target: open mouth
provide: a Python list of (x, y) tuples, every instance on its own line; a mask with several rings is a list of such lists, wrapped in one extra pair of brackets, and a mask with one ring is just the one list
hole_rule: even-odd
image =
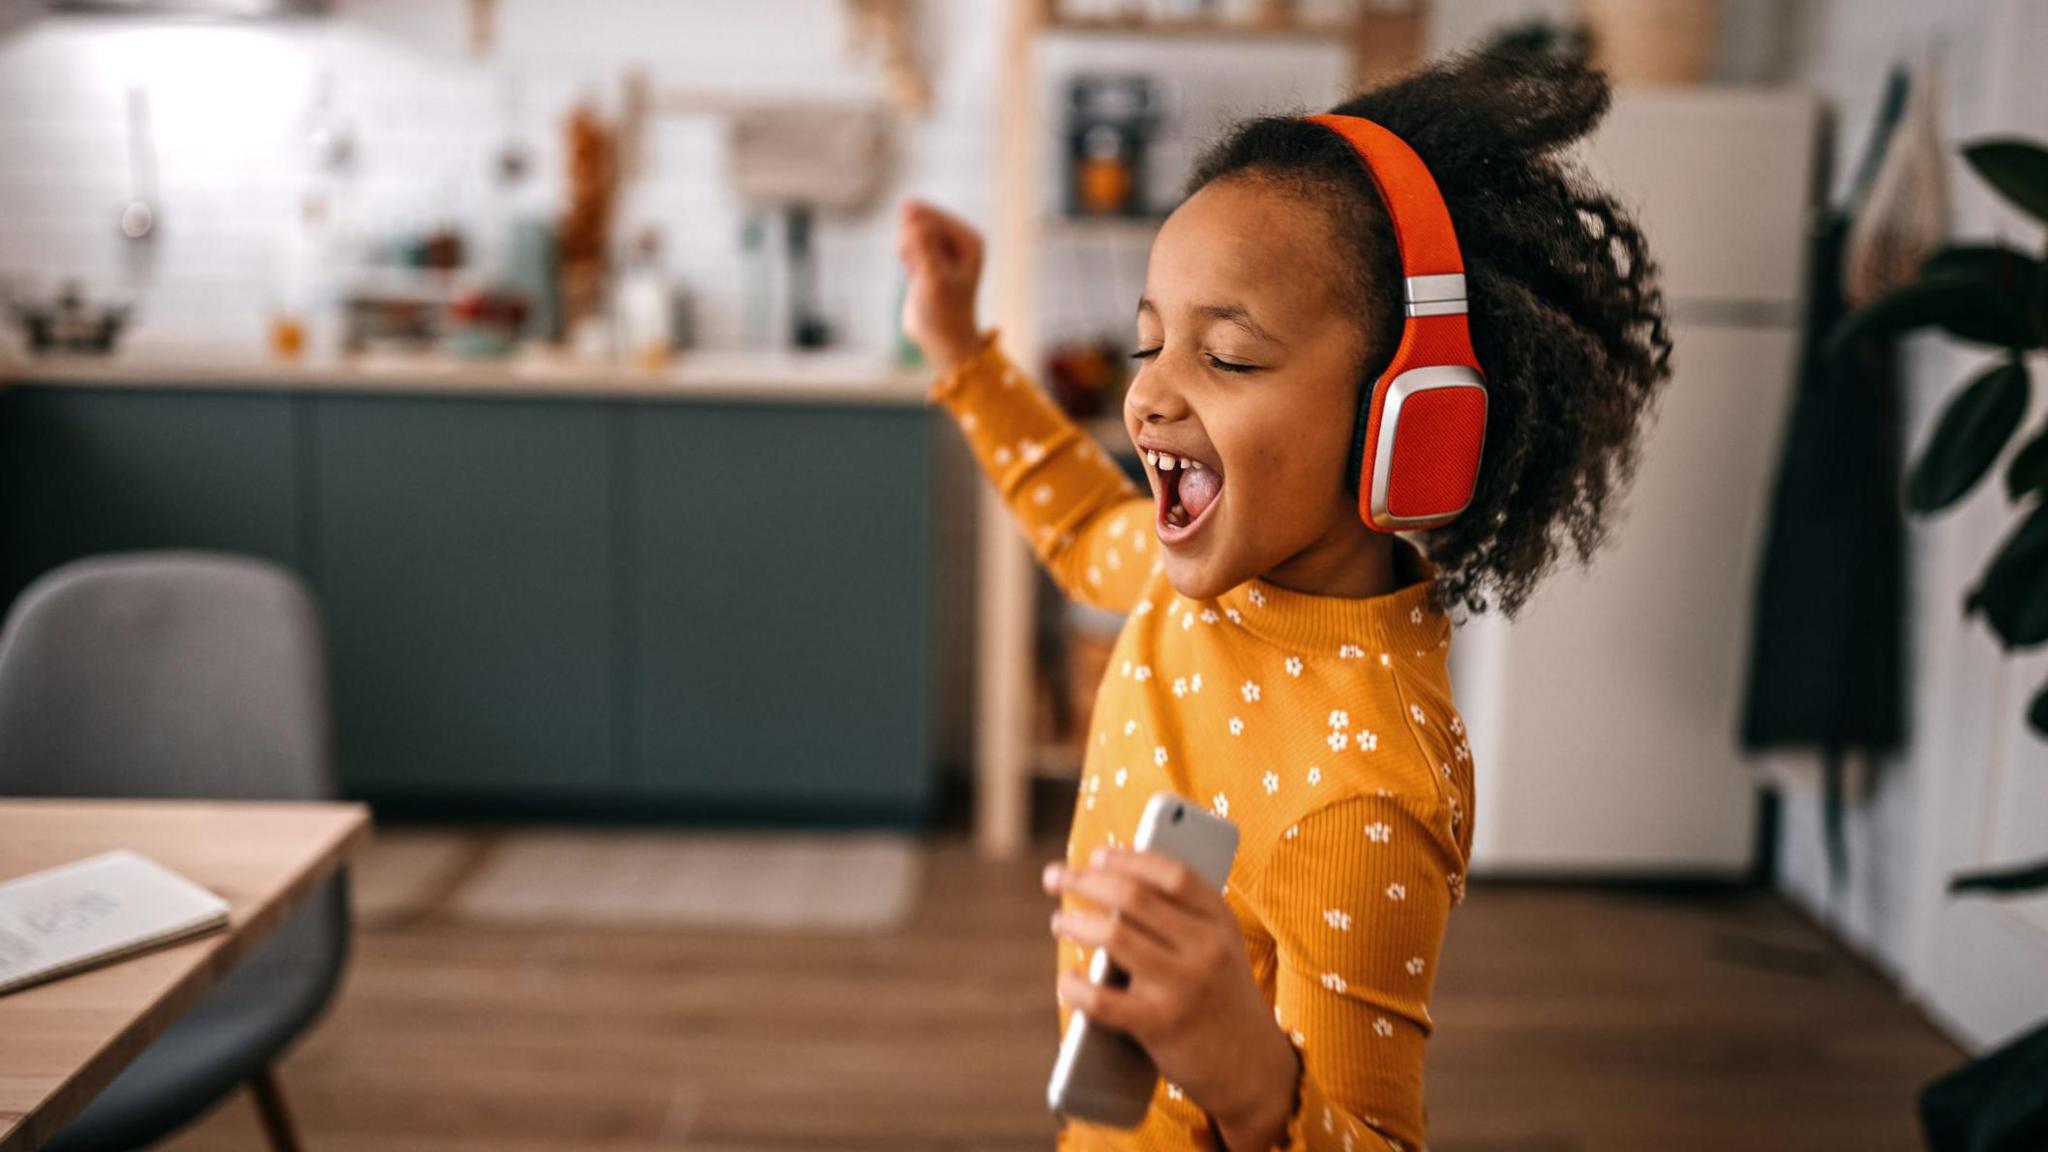
[(1222, 472), (1213, 466), (1195, 458), (1144, 448), (1143, 452), (1147, 465), (1153, 471), (1157, 498), (1157, 533), (1162, 542), (1171, 545), (1185, 540), (1196, 531), (1219, 500), (1223, 484)]

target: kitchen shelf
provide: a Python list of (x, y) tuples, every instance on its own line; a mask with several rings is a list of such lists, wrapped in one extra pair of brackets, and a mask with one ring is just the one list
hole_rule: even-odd
[(1142, 18), (1055, 16), (1042, 27), (1046, 34), (1058, 36), (1176, 40), (1215, 40), (1238, 41), (1250, 39), (1315, 43), (1341, 42), (1354, 32), (1351, 22), (1305, 21), (1235, 21), (1212, 17)]

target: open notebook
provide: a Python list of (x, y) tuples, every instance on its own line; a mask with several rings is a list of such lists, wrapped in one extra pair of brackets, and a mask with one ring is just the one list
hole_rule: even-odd
[(0, 883), (0, 995), (220, 928), (228, 923), (228, 902), (134, 851), (118, 850)]

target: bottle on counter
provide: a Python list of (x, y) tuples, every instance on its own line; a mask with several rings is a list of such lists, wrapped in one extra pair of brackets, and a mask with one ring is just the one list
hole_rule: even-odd
[(619, 334), (618, 344), (629, 364), (652, 370), (666, 365), (673, 350), (675, 333), (672, 329), (674, 303), (661, 257), (660, 232), (650, 225), (638, 234), (619, 284), (617, 314)]

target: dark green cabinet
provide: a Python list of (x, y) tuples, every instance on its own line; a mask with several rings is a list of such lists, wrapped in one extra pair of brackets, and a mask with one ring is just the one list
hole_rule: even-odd
[(324, 609), (344, 790), (393, 812), (916, 823), (928, 814), (935, 782), (933, 420), (919, 405), (401, 395), (338, 391), (126, 389), (28, 383), (0, 391), (0, 570), (7, 598), (50, 567), (93, 552), (190, 547), (256, 554), (299, 570)]
[(616, 547), (608, 452), (611, 414), (602, 404), (319, 396), (313, 452), (320, 591), (335, 667), (334, 704), (342, 758), (352, 785), (369, 794), (481, 798), (504, 789), (532, 792), (589, 790), (610, 780), (616, 765), (613, 554)]
[(886, 807), (917, 785), (930, 763), (931, 542), (929, 426), (920, 412), (878, 408), (786, 410), (663, 406), (646, 408), (633, 419), (633, 658), (635, 750), (632, 784), (652, 795), (704, 789), (752, 808), (794, 793), (853, 809)]
[(70, 559), (99, 552), (128, 549), (199, 548), (246, 553), (294, 566), (302, 553), (299, 478), (294, 465), (299, 413), (294, 396), (198, 392), (25, 389), (0, 394), (0, 502), (4, 502), (0, 570), (7, 602), (35, 576)]

